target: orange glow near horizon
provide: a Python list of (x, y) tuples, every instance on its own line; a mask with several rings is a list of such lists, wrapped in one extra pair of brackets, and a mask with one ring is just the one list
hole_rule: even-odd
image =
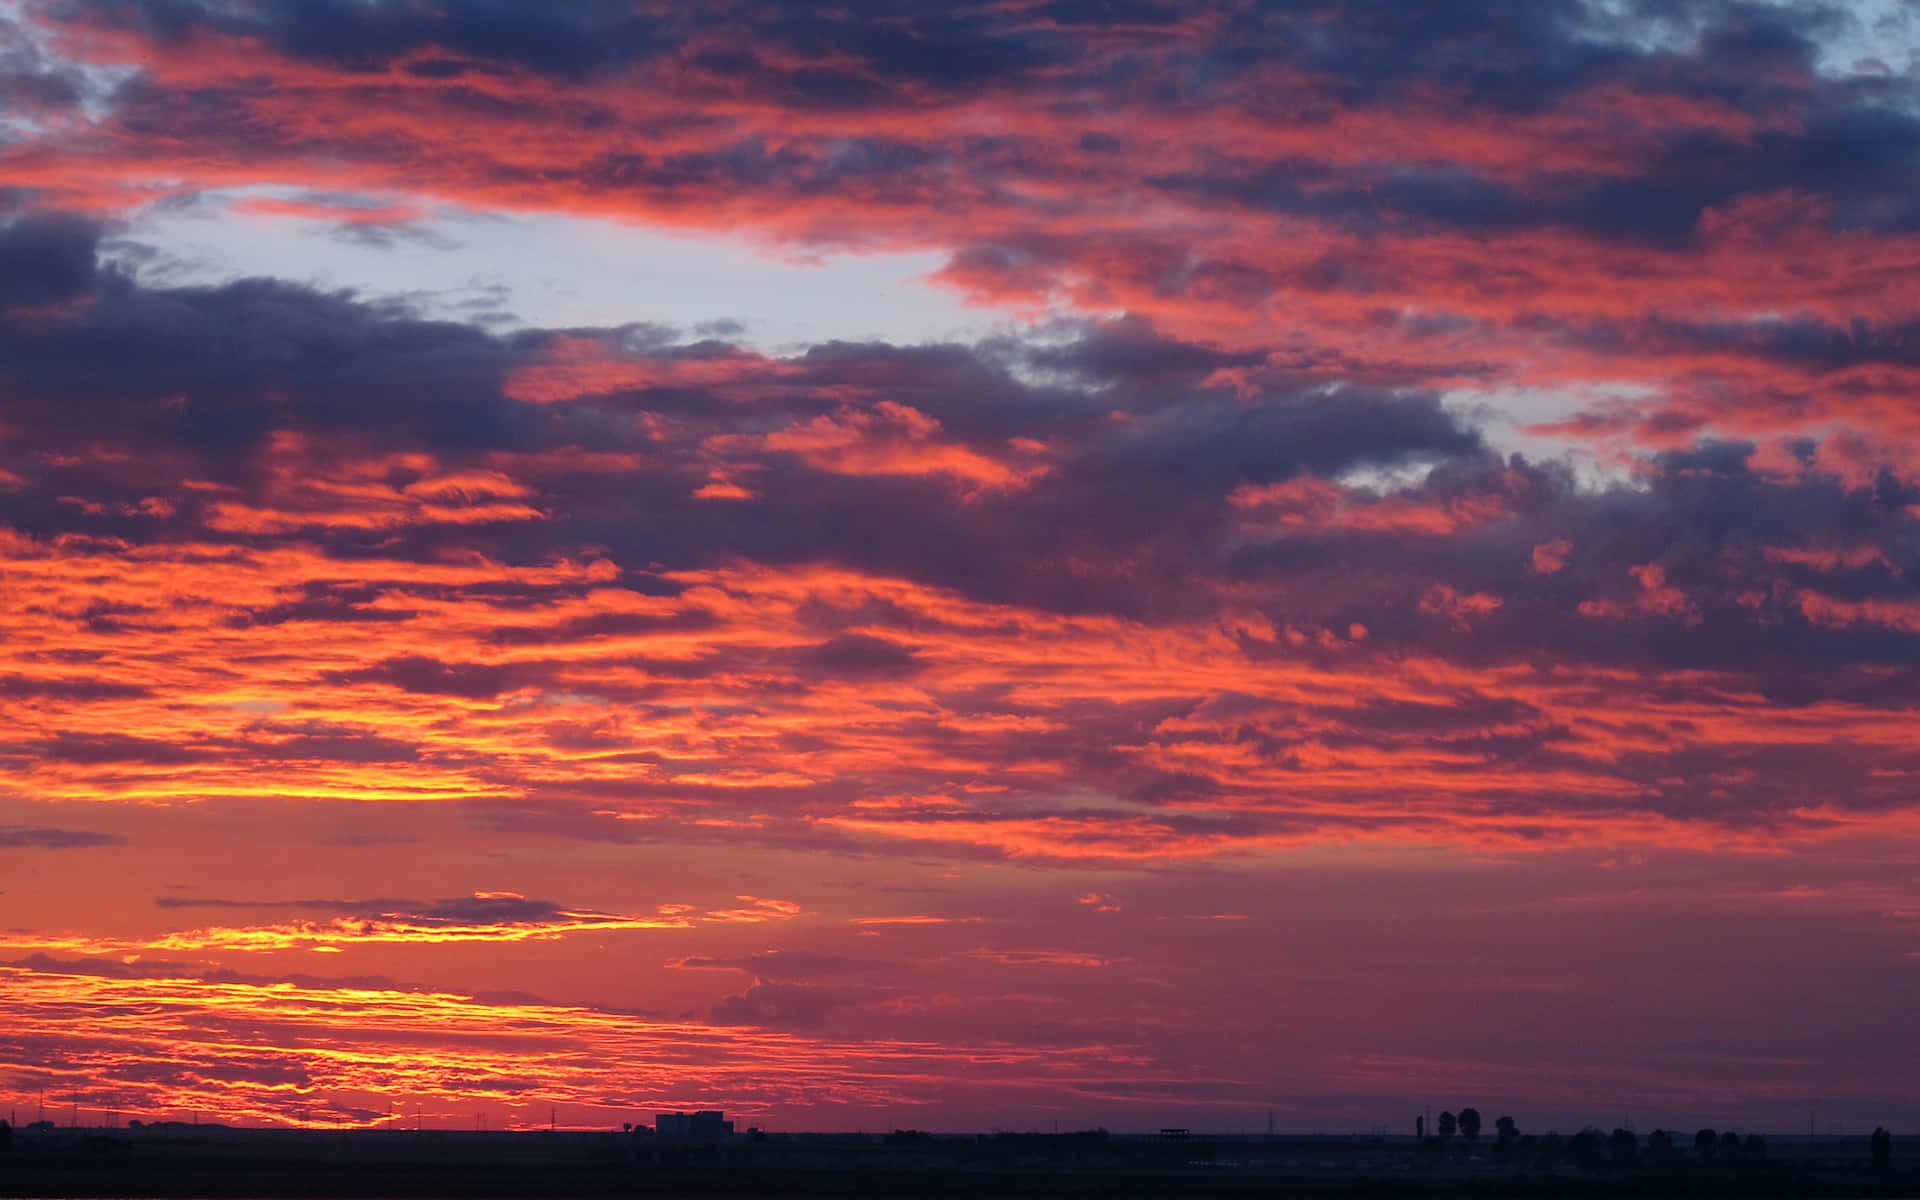
[(748, 1120), (772, 1110), (872, 1112), (914, 1103), (915, 1086), (965, 1064), (969, 1089), (1099, 1085), (1090, 1059), (1112, 1073), (1137, 1065), (1096, 1048), (961, 1047), (931, 1043), (843, 1042), (695, 1023), (666, 1023), (566, 1007), (492, 1004), (453, 994), (153, 978), (121, 979), (0, 967), (9, 1017), (32, 1022), (34, 1045), (59, 1048), (42, 1066), (15, 1077), (16, 1098), (37, 1094), (156, 1119), (199, 1117), (231, 1124), (376, 1124), (391, 1121), (467, 1127), (473, 1112), (490, 1110), (514, 1124), (541, 1127), (555, 1105), (593, 1126), (627, 1114), (729, 1103)]

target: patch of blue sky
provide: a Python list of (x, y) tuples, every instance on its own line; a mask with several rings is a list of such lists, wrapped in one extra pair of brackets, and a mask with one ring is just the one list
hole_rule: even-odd
[(977, 340), (1008, 328), (1006, 316), (966, 304), (958, 293), (928, 280), (947, 260), (942, 251), (788, 254), (747, 241), (554, 214), (497, 214), (434, 206), (399, 221), (352, 220), (352, 210), (407, 210), (409, 199), (317, 194), (288, 188), (250, 187), (180, 197), (151, 206), (125, 221), (110, 244), (112, 258), (146, 284), (176, 286), (209, 285), (259, 275), (401, 303), (425, 316), (473, 322), (498, 329), (618, 326), (635, 322), (665, 323), (692, 338), (711, 331), (754, 348), (783, 351), (834, 340), (881, 340), (898, 344)]

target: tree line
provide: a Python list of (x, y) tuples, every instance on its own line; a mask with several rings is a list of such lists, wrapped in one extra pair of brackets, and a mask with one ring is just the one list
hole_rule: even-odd
[[(1552, 1131), (1540, 1138), (1521, 1132), (1514, 1117), (1502, 1115), (1495, 1120), (1494, 1154), (1502, 1158), (1521, 1151), (1552, 1159), (1561, 1158), (1581, 1167), (1673, 1165), (1689, 1160), (1680, 1135), (1659, 1128), (1647, 1135), (1644, 1146), (1635, 1131), (1617, 1127), (1608, 1135), (1595, 1128), (1587, 1128), (1567, 1139)], [(1767, 1159), (1767, 1142), (1760, 1134), (1700, 1128), (1691, 1138), (1692, 1158), (1700, 1162), (1727, 1165), (1763, 1164)], [(1483, 1117), (1477, 1108), (1466, 1107), (1457, 1112), (1441, 1111), (1429, 1136), (1422, 1117), (1416, 1124), (1426, 1148), (1444, 1151), (1457, 1135), (1470, 1153), (1483, 1130)], [(1885, 1168), (1891, 1157), (1891, 1133), (1877, 1126), (1869, 1140), (1869, 1151), (1874, 1165)]]

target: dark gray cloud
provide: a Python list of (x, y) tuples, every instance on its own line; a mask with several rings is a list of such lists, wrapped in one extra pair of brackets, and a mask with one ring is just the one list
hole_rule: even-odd
[(97, 281), (96, 250), (100, 230), (97, 223), (84, 217), (64, 214), (28, 213), (0, 226), (0, 310), (59, 304), (91, 294)]
[[(1108, 6), (888, 5), (720, 4), (645, 14), (600, 0), (536, 12), (497, 0), (459, 0), (441, 5), (324, 3), (262, 6), (229, 0), (68, 0), (65, 18), (142, 32), (165, 49), (200, 31), (248, 38), (295, 60), (367, 76), (397, 66), (455, 87), (464, 76), (526, 69), (570, 84), (666, 66), (689, 110), (662, 121), (715, 125), (709, 146), (651, 153), (626, 147), (584, 155), (574, 176), (589, 192), (714, 198), (746, 190), (804, 198), (858, 193), (939, 205), (958, 165), (974, 193), (1019, 208), (1034, 203), (1000, 181), (1013, 174), (1046, 181), (1072, 168), (1010, 133), (922, 142), (856, 131), (818, 143), (735, 130), (697, 109), (708, 95), (813, 113), (909, 109), (989, 91), (1063, 118), (1079, 112), (1174, 114), (1198, 105), (1259, 124), (1279, 118), (1309, 128), (1349, 111), (1445, 110), (1475, 127), (1537, 118), (1608, 88), (1673, 117), (1627, 171), (1518, 163), (1495, 168), (1421, 160), (1350, 169), (1311, 157), (1241, 158), (1224, 142), (1212, 167), (1162, 175), (1158, 187), (1239, 206), (1309, 215), (1364, 233), (1427, 227), (1475, 234), (1557, 227), (1614, 240), (1678, 244), (1695, 236), (1702, 213), (1738, 198), (1790, 188), (1827, 197), (1837, 227), (1914, 228), (1918, 134), (1908, 85), (1890, 79), (1822, 77), (1815, 68), (1823, 44), (1850, 19), (1843, 6), (1707, 0), (1622, 11), (1585, 0), (1493, 0), (1444, 4), (1284, 2), (1196, 7), (1182, 23)], [(204, 89), (186, 98), (135, 85), (123, 98), (128, 124), (247, 145), (263, 137), (243, 89)], [(1019, 249), (976, 239), (960, 256), (975, 270)], [(1726, 129), (1697, 114), (1715, 108), (1753, 119), (1759, 130)], [(1130, 32), (1125, 48), (1087, 33), (1116, 21)], [(526, 182), (509, 163), (488, 168), (497, 182)], [(1096, 156), (1111, 134), (1088, 132), (1078, 144)]]
[(81, 701), (136, 698), (150, 694), (151, 689), (135, 684), (86, 678), (49, 679), (17, 675), (0, 676), (0, 696), (15, 699), (39, 699)]
[(419, 747), (409, 742), (347, 727), (320, 724), (307, 726), (270, 725), (258, 728), (259, 739), (237, 743), (225, 743), (226, 747), (265, 761), (328, 761), (342, 763), (413, 762), (421, 757)]
[[(443, 81), (515, 67), (569, 80), (628, 70), (683, 50), (696, 35), (706, 35), (686, 61), (696, 69), (799, 107), (853, 107), (885, 100), (901, 85), (956, 91), (1023, 76), (1069, 55), (1068, 39), (960, 7), (884, 8), (863, 3), (832, 11), (799, 4), (719, 4), (703, 9), (642, 12), (612, 0), (589, 0), (559, 8), (536, 10), (502, 0), (461, 0), (432, 6), (327, 0), (296, 6), (261, 6), (222, 0), (73, 0), (67, 15), (141, 32), (169, 44), (200, 30), (259, 39), (279, 53), (352, 71), (376, 72), (404, 60), (408, 72)], [(755, 37), (715, 40), (713, 33), (752, 26)]]
[[(1750, 594), (1784, 577), (1854, 602), (1903, 599), (1915, 551), (1904, 483), (1864, 492), (1817, 472), (1788, 481), (1750, 467), (1751, 447), (1727, 443), (1661, 459), (1634, 489), (1582, 490), (1559, 468), (1494, 458), (1464, 420), (1421, 389), (1330, 385), (1276, 371), (1251, 356), (1165, 338), (1140, 319), (1054, 330), (1044, 342), (908, 348), (837, 343), (776, 363), (713, 342), (681, 347), (662, 334), (628, 355), (639, 362), (718, 364), (742, 385), (779, 375), (765, 402), (743, 410), (705, 385), (643, 386), (551, 405), (513, 399), (508, 374), (543, 362), (553, 334), (496, 337), (282, 284), (154, 290), (77, 266), (71, 223), (16, 222), (5, 231), (20, 255), (61, 261), (90, 302), (59, 317), (0, 325), (14, 375), (5, 419), (36, 431), (35, 456), (0, 462), (26, 483), (0, 496), (6, 523), (34, 535), (269, 542), (277, 535), (206, 528), (216, 496), (273, 508), (286, 486), (265, 446), (284, 432), (305, 437), (308, 455), (291, 469), (320, 475), (377, 447), (425, 452), (452, 471), (502, 452), (536, 456), (519, 473), (546, 519), (486, 525), (300, 528), (348, 558), (372, 550), (429, 560), (453, 547), (480, 547), (503, 561), (536, 563), (595, 549), (651, 570), (626, 572), (621, 585), (656, 596), (680, 590), (659, 573), (741, 558), (775, 564), (840, 563), (947, 587), (974, 598), (1060, 610), (1176, 618), (1210, 610), (1222, 582), (1287, 584), (1274, 621), (1366, 626), (1376, 646), (1435, 644), (1459, 623), (1428, 595), (1436, 585), (1500, 599), (1448, 653), (1490, 659), (1542, 649), (1578, 658), (1794, 673), (1830, 671), (1911, 655), (1913, 634), (1883, 625), (1821, 623)], [(500, 625), (489, 639), (503, 649), (715, 627), (705, 611), (603, 613), (550, 624), (541, 611), (584, 585), (437, 584), (374, 579), (306, 584), (300, 597), (235, 617), (240, 624), (407, 622), (429, 600), (478, 600), (539, 619)], [(1427, 472), (1394, 502), (1443, 512), (1489, 504), (1494, 515), (1438, 537), (1432, 528), (1319, 521), (1250, 530), (1232, 498), (1246, 489), (1370, 469)], [(1911, 361), (1912, 331), (1788, 321), (1752, 327), (1654, 322), (1612, 336), (1828, 368)], [(1044, 470), (1018, 485), (970, 491), (947, 474), (844, 473), (800, 450), (767, 450), (767, 436), (827, 421), (880, 456), (933, 443), (1017, 468), (1014, 438), (1036, 438)], [(421, 652), (325, 678), (484, 701), (555, 680), (555, 665), (454, 662)], [(887, 638), (888, 613), (821, 613), (822, 639), (789, 665), (828, 677), (901, 677), (918, 669), (913, 632)], [(64, 762), (193, 761), (216, 747), (147, 745), (76, 730), (45, 747)], [(76, 675), (68, 679), (0, 678), (5, 694), (82, 701), (138, 694), (136, 685)], [(408, 757), (410, 748), (340, 731), (302, 736), (261, 754)], [(1880, 558), (1844, 572), (1817, 572), (1762, 550), (1877, 545)], [(755, 495), (718, 504), (694, 496), (733, 442)], [(1637, 569), (1652, 564), (1691, 600), (1694, 622), (1642, 607)], [(848, 389), (884, 397), (939, 423), (920, 444), (877, 408), (847, 408)], [(730, 651), (640, 666), (685, 678), (748, 666)], [(573, 455), (632, 453), (645, 467), (610, 474), (572, 469)], [(1568, 542), (1566, 568), (1545, 578), (1532, 569), (1533, 546)], [(100, 607), (83, 617), (103, 632), (160, 615)], [(1254, 370), (1252, 391), (1209, 382), (1221, 367)], [(86, 457), (101, 447), (139, 448), (138, 459), (95, 466)], [(381, 481), (399, 495), (422, 476), (401, 464)], [(186, 476), (224, 481), (225, 493), (180, 488)], [(1593, 620), (1592, 601), (1611, 602), (1618, 619)], [(59, 499), (98, 500), (93, 512)]]
[(787, 1030), (812, 1030), (827, 1026), (836, 1011), (877, 997), (871, 990), (826, 987), (796, 983), (756, 983), (743, 992), (717, 1001), (711, 1008), (711, 1020), (718, 1025), (744, 1025)]
[[(429, 557), (447, 544), (482, 545), (510, 561), (537, 561), (597, 544), (624, 561), (688, 568), (731, 554), (777, 563), (835, 560), (906, 574), (984, 597), (1073, 609), (1154, 607), (1151, 591), (1077, 579), (1061, 568), (1068, 554), (1110, 558), (1125, 545), (1165, 575), (1205, 568), (1206, 543), (1164, 538), (1170, 522), (1197, 532), (1218, 521), (1231, 489), (1295, 476), (1480, 455), (1479, 439), (1420, 391), (1340, 388), (1277, 377), (1255, 398), (1204, 383), (1211, 370), (1255, 359), (1158, 337), (1140, 321), (1090, 326), (1065, 348), (825, 346), (778, 365), (786, 379), (768, 402), (744, 413), (704, 386), (643, 387), (552, 405), (512, 397), (507, 374), (541, 362), (552, 336), (535, 332), (503, 338), (283, 284), (249, 281), (221, 288), (145, 289), (111, 274), (97, 276), (84, 308), (54, 322), (12, 323), (0, 331), (17, 386), (7, 417), (35, 428), (42, 459), (18, 463), (31, 486), (0, 498), (11, 525), (38, 535), (78, 532), (140, 540), (204, 535), (219, 506), (236, 500), (272, 510), (272, 525), (353, 553), (363, 546)], [(374, 452), (425, 451), (452, 470), (502, 452), (551, 457), (524, 470), (549, 520), (444, 526), (326, 525), (329, 499), (288, 501), (286, 471), (318, 475)], [(1017, 469), (1012, 439), (1039, 439), (1054, 461), (1031, 483), (964, 498), (952, 475), (839, 472), (797, 450), (752, 450), (751, 440), (818, 420), (837, 422), (883, 457), (919, 436), (878, 409), (847, 410), (846, 390), (873, 390), (938, 422), (937, 441)], [(490, 698), (538, 678), (530, 669), (439, 661), (420, 654), (339, 681), (380, 682), (424, 693)], [(246, 623), (401, 621), (410, 613), (372, 582), (308, 585), (306, 596), (235, 618)], [(715, 440), (744, 439), (757, 498), (722, 505), (697, 499)], [(631, 353), (668, 364), (695, 355), (752, 381), (775, 364), (706, 342)], [(572, 471), (568, 455), (589, 451), (643, 455), (650, 469), (610, 476)], [(104, 444), (140, 448), (138, 461), (103, 470), (85, 461)], [(598, 637), (642, 616), (584, 617), (573, 635)], [(268, 452), (273, 437), (300, 435), (305, 457), (287, 465)], [(822, 665), (854, 666), (855, 643), (821, 647)], [(419, 481), (418, 471), (396, 464), (381, 482), (398, 493)], [(69, 236), (15, 225), (23, 244)], [(179, 487), (186, 476), (222, 483), (227, 493)], [(1022, 382), (1030, 367), (1074, 383)], [(665, 442), (635, 419), (643, 414), (668, 430)], [(80, 511), (58, 499), (74, 494), (96, 502)], [(65, 448), (71, 456), (50, 467), (44, 453)], [(1116, 425), (1116, 402), (1134, 416)], [(258, 540), (242, 523), (235, 539)]]
[(74, 830), (40, 826), (0, 825), (0, 849), (34, 848), (39, 849), (70, 849), (125, 845), (126, 839), (117, 835), (94, 831)]
[(840, 976), (894, 968), (901, 964), (885, 961), (803, 951), (770, 950), (744, 956), (726, 957), (691, 955), (671, 960), (667, 964), (670, 968), (690, 970), (729, 970), (746, 972), (759, 980), (788, 980)]
[(290, 909), (370, 915), (418, 907), (418, 902), (397, 899), (349, 900), (317, 898), (294, 899), (285, 901), (212, 897), (161, 896), (154, 899), (155, 906), (166, 909), (194, 909), (201, 908), (246, 910), (261, 909), (284, 910)]
[(302, 973), (283, 975), (248, 974), (227, 969), (210, 967), (204, 963), (186, 963), (144, 958), (131, 962), (99, 957), (69, 960), (41, 953), (35, 953), (1, 964), (48, 974), (85, 976), (116, 979), (189, 979), (215, 983), (270, 984), (281, 983), (317, 989), (364, 989), (386, 991), (406, 991), (423, 990), (420, 985), (401, 982), (384, 975), (320, 977)]
[(545, 901), (508, 893), (485, 893), (434, 901), (382, 898), (352, 900), (332, 898), (302, 898), (276, 900), (167, 896), (156, 897), (155, 906), (165, 909), (267, 910), (289, 912), (338, 914), (356, 918), (389, 920), (429, 928), (437, 926), (498, 926), (551, 925), (560, 926), (597, 915)]
[(530, 682), (527, 670), (494, 665), (467, 663), (447, 663), (425, 656), (405, 656), (387, 660), (373, 667), (359, 670), (328, 672), (323, 675), (329, 682), (349, 684), (384, 684), (420, 694), (451, 696), (480, 700), (489, 700)]
[(850, 678), (894, 678), (912, 675), (923, 666), (911, 649), (889, 640), (860, 634), (846, 634), (805, 650), (799, 655), (803, 669), (833, 677)]
[(107, 0), (69, 5), (71, 13), (117, 27), (138, 30), (169, 44), (201, 31), (260, 38), (282, 53), (357, 71), (378, 71), (400, 58), (429, 50), (439, 54), (411, 63), (410, 70), (429, 78), (454, 78), (477, 65), (494, 67), (511, 63), (566, 77), (643, 58), (656, 43), (651, 23), (637, 19), (626, 5), (590, 0), (561, 9), (537, 10), (498, 0), (469, 0), (432, 6), (403, 3), (362, 4), (347, 0), (320, 0), (309, 4), (264, 6), (217, 0)]
[(156, 740), (112, 734), (63, 733), (37, 747), (37, 753), (50, 760), (90, 765), (124, 762), (133, 762), (163, 765), (182, 765), (210, 760), (215, 756), (208, 751)]

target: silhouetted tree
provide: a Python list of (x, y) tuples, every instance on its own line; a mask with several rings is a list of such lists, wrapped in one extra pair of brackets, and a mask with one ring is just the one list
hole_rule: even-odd
[(1594, 1170), (1604, 1165), (1603, 1139), (1597, 1130), (1588, 1128), (1569, 1139), (1566, 1145), (1566, 1155), (1569, 1161), (1584, 1170)]
[(1696, 1153), (1702, 1160), (1710, 1160), (1715, 1157), (1719, 1144), (1719, 1138), (1717, 1132), (1710, 1128), (1703, 1128), (1694, 1135), (1693, 1146)]
[(4, 1149), (10, 1141), (12, 1134), (12, 1127), (9, 1121), (5, 1119), (0, 1119), (0, 1149)]
[(1461, 1110), (1458, 1117), (1460, 1132), (1469, 1144), (1476, 1140), (1481, 1130), (1482, 1124), (1481, 1116), (1477, 1109), (1472, 1107), (1466, 1107)]
[(1875, 1167), (1884, 1169), (1890, 1163), (1891, 1139), (1890, 1132), (1883, 1127), (1876, 1127), (1870, 1139), (1871, 1157)]
[(1648, 1155), (1654, 1162), (1662, 1164), (1671, 1163), (1676, 1157), (1672, 1135), (1664, 1130), (1657, 1129), (1650, 1133), (1647, 1144)]
[(1517, 1127), (1511, 1116), (1502, 1116), (1496, 1119), (1495, 1126), (1497, 1137), (1494, 1152), (1497, 1156), (1503, 1159), (1511, 1155), (1518, 1137)]
[(1740, 1157), (1742, 1145), (1741, 1138), (1735, 1131), (1724, 1131), (1721, 1136), (1718, 1157), (1729, 1162), (1737, 1162)]
[(1608, 1147), (1611, 1160), (1617, 1165), (1630, 1166), (1636, 1161), (1638, 1153), (1637, 1138), (1633, 1132), (1622, 1128), (1615, 1128), (1608, 1139)]
[(1442, 1111), (1437, 1120), (1437, 1134), (1443, 1142), (1452, 1138), (1456, 1131), (1457, 1123), (1455, 1115), (1450, 1111)]
[(1743, 1155), (1746, 1161), (1760, 1163), (1766, 1160), (1767, 1148), (1764, 1139), (1761, 1135), (1755, 1133), (1747, 1135), (1743, 1147)]
[(1550, 1168), (1562, 1155), (1564, 1147), (1562, 1137), (1556, 1132), (1550, 1131), (1543, 1137), (1537, 1138), (1533, 1135), (1523, 1135), (1520, 1144), (1523, 1154), (1528, 1154), (1534, 1166)]

